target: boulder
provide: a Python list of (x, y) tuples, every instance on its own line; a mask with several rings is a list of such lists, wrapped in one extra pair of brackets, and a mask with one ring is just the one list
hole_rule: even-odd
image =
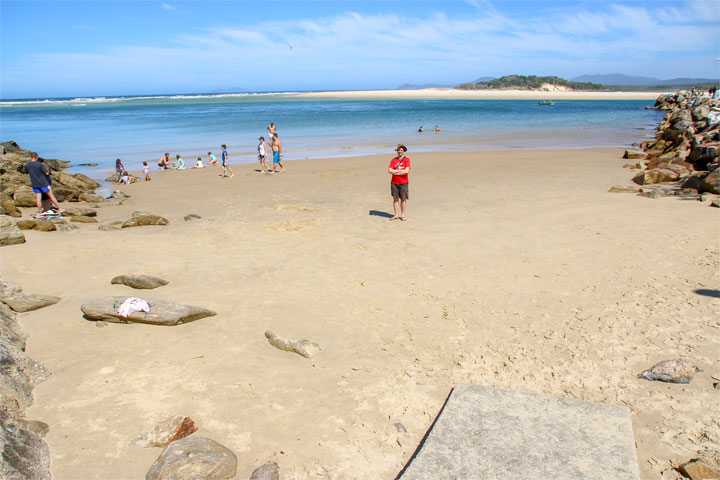
[(654, 380), (672, 383), (679, 383), (686, 384), (690, 383), (694, 375), (699, 369), (688, 361), (681, 359), (675, 359), (673, 360), (667, 360), (660, 362), (639, 374), (637, 377), (648, 380)]
[(625, 152), (622, 158), (627, 159), (643, 159), (647, 156), (644, 152), (634, 151), (625, 150)]
[(111, 284), (122, 284), (137, 289), (153, 289), (162, 286), (167, 285), (169, 282), (163, 279), (157, 277), (146, 275), (122, 275), (114, 277), (111, 281)]
[(134, 216), (126, 221), (122, 224), (122, 228), (134, 227), (141, 226), (164, 225), (168, 225), (169, 221), (163, 217), (156, 215), (144, 215)]
[(210, 439), (197, 436), (191, 436), (170, 443), (161, 453), (158, 458), (148, 471), (146, 475), (146, 480), (200, 480), (231, 479), (237, 474), (237, 459), (234, 453), (220, 444)]
[(24, 235), (17, 226), (17, 220), (11, 216), (5, 215), (0, 215), (0, 247), (25, 243), (26, 240)]
[(697, 458), (689, 461), (679, 466), (678, 469), (684, 476), (692, 480), (705, 480), (720, 479), (720, 452), (716, 451), (705, 451), (699, 453)]
[(70, 221), (76, 223), (98, 223), (97, 219), (93, 217), (83, 216), (74, 216), (70, 218)]
[(720, 168), (717, 168), (709, 174), (704, 178), (700, 184), (699, 192), (706, 192), (716, 194), (720, 194)]
[(13, 197), (15, 205), (21, 207), (36, 207), (37, 203), (36, 194), (30, 190), (19, 190), (21, 191), (16, 191)]
[(40, 219), (36, 219), (36, 230), (47, 232), (50, 231), (55, 231), (58, 229), (56, 225), (56, 224), (49, 220)]
[(277, 463), (273, 461), (270, 461), (257, 468), (253, 471), (251, 475), (250, 480), (279, 480), (279, 467)]
[(155, 426), (152, 430), (135, 439), (132, 443), (132, 445), (143, 447), (164, 447), (175, 441), (186, 437), (197, 431), (197, 427), (191, 418), (183, 415), (176, 415)]
[(39, 294), (17, 293), (16, 294), (4, 296), (0, 296), (0, 300), (10, 307), (14, 312), (26, 312), (35, 310), (49, 306), (54, 304), (61, 300), (59, 297)]
[(96, 298), (81, 305), (82, 312), (90, 319), (107, 321), (117, 323), (142, 323), (156, 325), (172, 326), (191, 322), (203, 318), (216, 315), (216, 313), (207, 309), (196, 306), (179, 304), (162, 300), (144, 299), (150, 306), (150, 312), (133, 312), (127, 317), (123, 317), (117, 313), (118, 309), (128, 297), (124, 296)]
[(97, 211), (94, 209), (82, 207), (73, 207), (66, 209), (63, 215), (70, 216), (80, 216), (93, 217), (97, 216)]
[(56, 198), (60, 202), (77, 202), (79, 196), (82, 192), (79, 190), (67, 187), (60, 185), (53, 185), (53, 192)]
[(106, 200), (101, 196), (97, 195), (93, 193), (89, 193), (85, 192), (86, 193), (82, 193), (78, 196), (78, 200), (80, 201), (92, 203), (98, 203), (103, 202)]
[(311, 358), (317, 351), (321, 350), (319, 345), (306, 339), (301, 339), (299, 340), (279, 337), (269, 330), (265, 332), (265, 336), (271, 345), (278, 349), (298, 354), (306, 358)]
[(17, 208), (17, 207), (12, 199), (8, 199), (1, 202), (0, 203), (5, 210), (5, 214), (15, 217), (21, 217), (21, 212)]
[(644, 185), (675, 181), (679, 179), (680, 175), (674, 171), (666, 169), (652, 169), (642, 173), (633, 178), (634, 182), (640, 185)]

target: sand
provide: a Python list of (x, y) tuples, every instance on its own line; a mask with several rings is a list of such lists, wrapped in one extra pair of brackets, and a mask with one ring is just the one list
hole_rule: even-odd
[[(189, 415), (201, 427), (197, 434), (216, 440), (236, 452), (241, 480), (269, 459), (279, 462), (282, 479), (393, 479), (407, 461), (455, 383), (469, 383), (602, 402), (630, 409), (642, 478), (659, 478), (663, 471), (720, 441), (716, 392), (711, 375), (718, 375), (719, 211), (695, 200), (672, 197), (656, 199), (606, 192), (611, 185), (631, 183), (619, 149), (412, 154), (412, 166), (408, 222), (386, 220), (392, 210), (387, 169), (391, 156), (286, 162), (287, 174), (262, 175), (251, 165), (234, 165), (235, 179), (218, 178), (219, 168), (153, 173), (153, 180), (121, 187), (132, 198), (100, 208), (99, 221), (126, 220), (135, 209), (166, 216), (171, 225), (103, 232), (88, 223), (69, 233), (26, 232), (27, 244), (2, 248), (2, 276), (33, 292), (61, 296), (59, 304), (17, 316), (29, 336), (27, 352), (52, 372), (52, 378), (37, 386), (28, 417), (48, 422), (53, 476), (57, 479), (142, 479), (161, 449), (131, 446), (131, 441), (171, 415)], [(143, 296), (204, 306), (219, 315), (176, 327), (108, 324), (102, 328), (82, 317), (79, 306), (88, 299), (110, 295)], [(688, 386), (638, 380), (636, 375), (660, 360), (684, 357), (703, 369)], [(280, 336), (309, 339), (323, 348), (311, 360), (271, 347), (263, 334), (268, 328)], [(131, 273), (157, 275), (171, 283), (148, 292), (109, 283), (113, 276)], [(183, 221), (189, 212), (202, 216), (200, 220)]]
[(498, 99), (541, 100), (548, 99), (557, 100), (655, 100), (665, 92), (631, 91), (589, 92), (583, 91), (570, 91), (560, 90), (556, 91), (524, 90), (465, 90), (450, 88), (428, 88), (415, 90), (382, 90), (314, 92), (298, 94), (302, 97), (315, 98), (368, 98), (391, 99), (419, 98), (456, 99)]

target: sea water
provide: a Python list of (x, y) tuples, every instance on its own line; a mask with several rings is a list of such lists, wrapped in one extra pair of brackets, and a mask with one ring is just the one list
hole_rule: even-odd
[[(337, 99), (307, 98), (291, 93), (267, 94), (176, 95), (170, 96), (18, 100), (0, 102), (0, 133), (2, 141), (15, 140), (21, 147), (36, 151), (43, 157), (70, 161), (75, 166), (72, 171), (85, 171), (79, 164), (96, 163), (95, 170), (111, 170), (117, 157), (132, 171), (140, 169), (144, 160), (153, 166), (164, 153), (180, 154), (190, 166), (198, 156), (206, 160), (208, 151), (218, 155), (222, 144), (227, 144), (232, 163), (251, 163), (257, 160), (257, 143), (260, 136), (267, 137), (267, 126), (274, 121), (283, 144), (284, 161), (377, 154), (392, 155), (398, 142), (407, 145), (410, 152), (610, 147), (627, 147), (652, 133), (662, 114), (644, 107), (652, 106), (653, 101), (608, 100), (560, 100), (550, 107), (533, 100), (427, 99)], [(436, 124), (441, 132), (433, 131)]]

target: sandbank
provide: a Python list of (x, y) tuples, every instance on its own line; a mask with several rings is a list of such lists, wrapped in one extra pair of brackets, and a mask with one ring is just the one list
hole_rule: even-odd
[[(27, 244), (2, 248), (2, 277), (21, 284), (26, 291), (60, 296), (59, 304), (17, 317), (29, 336), (27, 353), (50, 369), (53, 377), (36, 387), (28, 417), (47, 422), (54, 479), (142, 479), (161, 449), (132, 446), (131, 441), (171, 415), (189, 415), (201, 428), (196, 434), (212, 438), (237, 453), (239, 478), (249, 478), (253, 469), (272, 459), (280, 464), (282, 479), (393, 479), (410, 457), (455, 383), (470, 383), (603, 402), (630, 409), (642, 478), (657, 478), (672, 465), (692, 458), (699, 449), (717, 444), (720, 434), (712, 375), (718, 375), (718, 297), (719, 274), (718, 211), (694, 200), (668, 197), (656, 199), (606, 192), (610, 186), (631, 184), (619, 149), (417, 153), (408, 147), (412, 165), (408, 222), (387, 221), (392, 212), (387, 166), (392, 155), (286, 162), (287, 174), (260, 175), (254, 165), (234, 165), (235, 178), (218, 178), (219, 168), (152, 173), (153, 180), (118, 188), (131, 196), (120, 205), (104, 204), (97, 215), (101, 223), (127, 219), (135, 209), (166, 216), (170, 225), (103, 231), (88, 223), (71, 232), (26, 232)], [(79, 306), (89, 299), (111, 295), (149, 297), (203, 306), (219, 315), (176, 327), (110, 324), (103, 327), (84, 319)], [(642, 381), (635, 376), (660, 360), (683, 357), (702, 368), (690, 385)], [(271, 347), (263, 334), (268, 328), (280, 336), (309, 339), (323, 348), (311, 360)], [(156, 275), (171, 283), (149, 292), (109, 283), (115, 275), (132, 273)], [(182, 219), (192, 212), (202, 217), (189, 222)]]
[(465, 90), (450, 88), (429, 88), (414, 90), (386, 90), (313, 92), (300, 94), (297, 96), (315, 98), (353, 98), (402, 99), (433, 98), (442, 99), (498, 99), (539, 100), (547, 99), (558, 100), (654, 100), (665, 92), (618, 91), (602, 92), (570, 91), (491, 90)]

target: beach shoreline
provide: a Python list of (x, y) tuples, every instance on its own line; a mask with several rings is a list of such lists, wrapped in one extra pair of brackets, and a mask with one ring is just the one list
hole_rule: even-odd
[[(131, 196), (121, 202), (104, 202), (97, 211), (100, 223), (126, 220), (136, 209), (164, 216), (171, 224), (100, 232), (95, 224), (79, 224), (79, 230), (52, 233), (26, 231), (27, 244), (3, 248), (3, 276), (26, 289), (63, 298), (54, 306), (17, 316), (29, 339), (27, 353), (52, 371), (52, 378), (36, 387), (28, 417), (46, 421), (54, 478), (142, 478), (161, 449), (134, 447), (129, 442), (172, 414), (189, 415), (201, 427), (197, 434), (217, 440), (238, 455), (238, 478), (248, 478), (253, 469), (271, 459), (279, 463), (284, 480), (301, 480), (321, 473), (332, 478), (394, 478), (412, 453), (455, 383), (471, 383), (613, 404), (630, 409), (642, 478), (653, 478), (720, 438), (720, 424), (709, 414), (716, 396), (710, 375), (718, 369), (716, 346), (718, 300), (695, 292), (718, 287), (717, 212), (705, 205), (670, 197), (655, 200), (606, 191), (613, 185), (632, 185), (619, 149), (415, 153), (408, 144), (412, 164), (408, 222), (388, 222), (392, 213), (387, 166), (392, 155), (287, 161), (285, 174), (263, 175), (252, 165), (237, 166), (234, 179), (218, 177), (219, 168), (151, 173), (154, 180), (116, 187)], [(144, 296), (207, 307), (219, 315), (176, 327), (110, 324), (101, 329), (81, 316), (80, 305), (90, 299), (110, 295)], [(658, 361), (680, 356), (703, 368), (690, 385), (641, 381), (635, 376)], [(263, 335), (266, 329), (290, 338), (309, 338), (323, 349), (310, 360), (272, 348)], [(170, 285), (146, 292), (109, 284), (114, 275), (146, 273), (170, 280)], [(409, 434), (400, 433), (393, 424), (401, 423)], [(50, 259), (35, 252), (59, 252)], [(190, 212), (202, 218), (185, 221)]]

